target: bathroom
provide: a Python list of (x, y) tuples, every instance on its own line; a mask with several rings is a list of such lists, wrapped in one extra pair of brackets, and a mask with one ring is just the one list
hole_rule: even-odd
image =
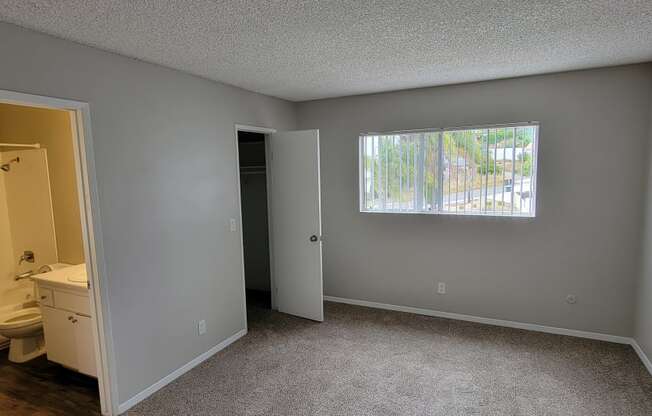
[[(51, 109), (0, 103), (0, 414), (33, 414), (32, 408), (48, 408), (48, 402), (57, 401), (58, 393), (63, 394), (70, 408), (65, 414), (100, 414), (95, 351), (96, 351), (86, 269), (77, 162), (75, 158), (74, 122), (69, 112)], [(61, 410), (61, 403), (56, 403), (57, 412)]]

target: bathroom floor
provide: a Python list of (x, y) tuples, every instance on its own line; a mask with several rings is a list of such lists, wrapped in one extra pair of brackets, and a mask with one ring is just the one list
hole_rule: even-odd
[(25, 416), (51, 416), (100, 415), (100, 408), (98, 388), (96, 379), (77, 373), (50, 362), (43, 356), (22, 364), (16, 364), (8, 361), (8, 349), (0, 350), (0, 415)]

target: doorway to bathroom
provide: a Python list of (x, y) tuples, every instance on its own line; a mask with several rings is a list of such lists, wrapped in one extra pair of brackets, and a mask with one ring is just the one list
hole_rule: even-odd
[(100, 292), (98, 258), (92, 214), (96, 205), (91, 193), (95, 186), (87, 164), (91, 157), (88, 104), (0, 90), (0, 414), (24, 415), (39, 414), (94, 415), (113, 414), (108, 370), (108, 358)]

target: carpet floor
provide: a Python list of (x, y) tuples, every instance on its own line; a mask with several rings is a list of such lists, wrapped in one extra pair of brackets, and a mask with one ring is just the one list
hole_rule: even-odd
[(652, 415), (652, 378), (630, 346), (576, 338), (325, 302), (325, 322), (319, 324), (254, 306), (249, 307), (249, 334), (127, 412), (131, 416), (160, 415), (329, 415), (501, 415)]

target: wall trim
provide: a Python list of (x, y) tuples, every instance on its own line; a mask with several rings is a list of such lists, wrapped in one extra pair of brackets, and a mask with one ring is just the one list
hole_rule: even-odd
[(247, 329), (245, 328), (216, 345), (207, 351), (198, 356), (161, 379), (130, 398), (118, 406), (118, 414), (122, 414), (157, 391), (161, 389), (173, 381), (203, 362), (212, 356), (230, 345), (247, 334)]
[(645, 353), (636, 340), (632, 338), (631, 343), (632, 346), (638, 355), (640, 359), (650, 374), (652, 375), (652, 363)]
[(402, 306), (369, 301), (329, 296), (324, 296), (324, 300), (328, 301), (388, 310), (404, 312), (416, 314), (450, 319), (480, 323), (485, 324), (547, 333), (560, 335), (564, 335), (624, 344), (632, 345), (633, 339), (628, 337), (555, 327), (542, 325), (475, 316), (406, 306)]

